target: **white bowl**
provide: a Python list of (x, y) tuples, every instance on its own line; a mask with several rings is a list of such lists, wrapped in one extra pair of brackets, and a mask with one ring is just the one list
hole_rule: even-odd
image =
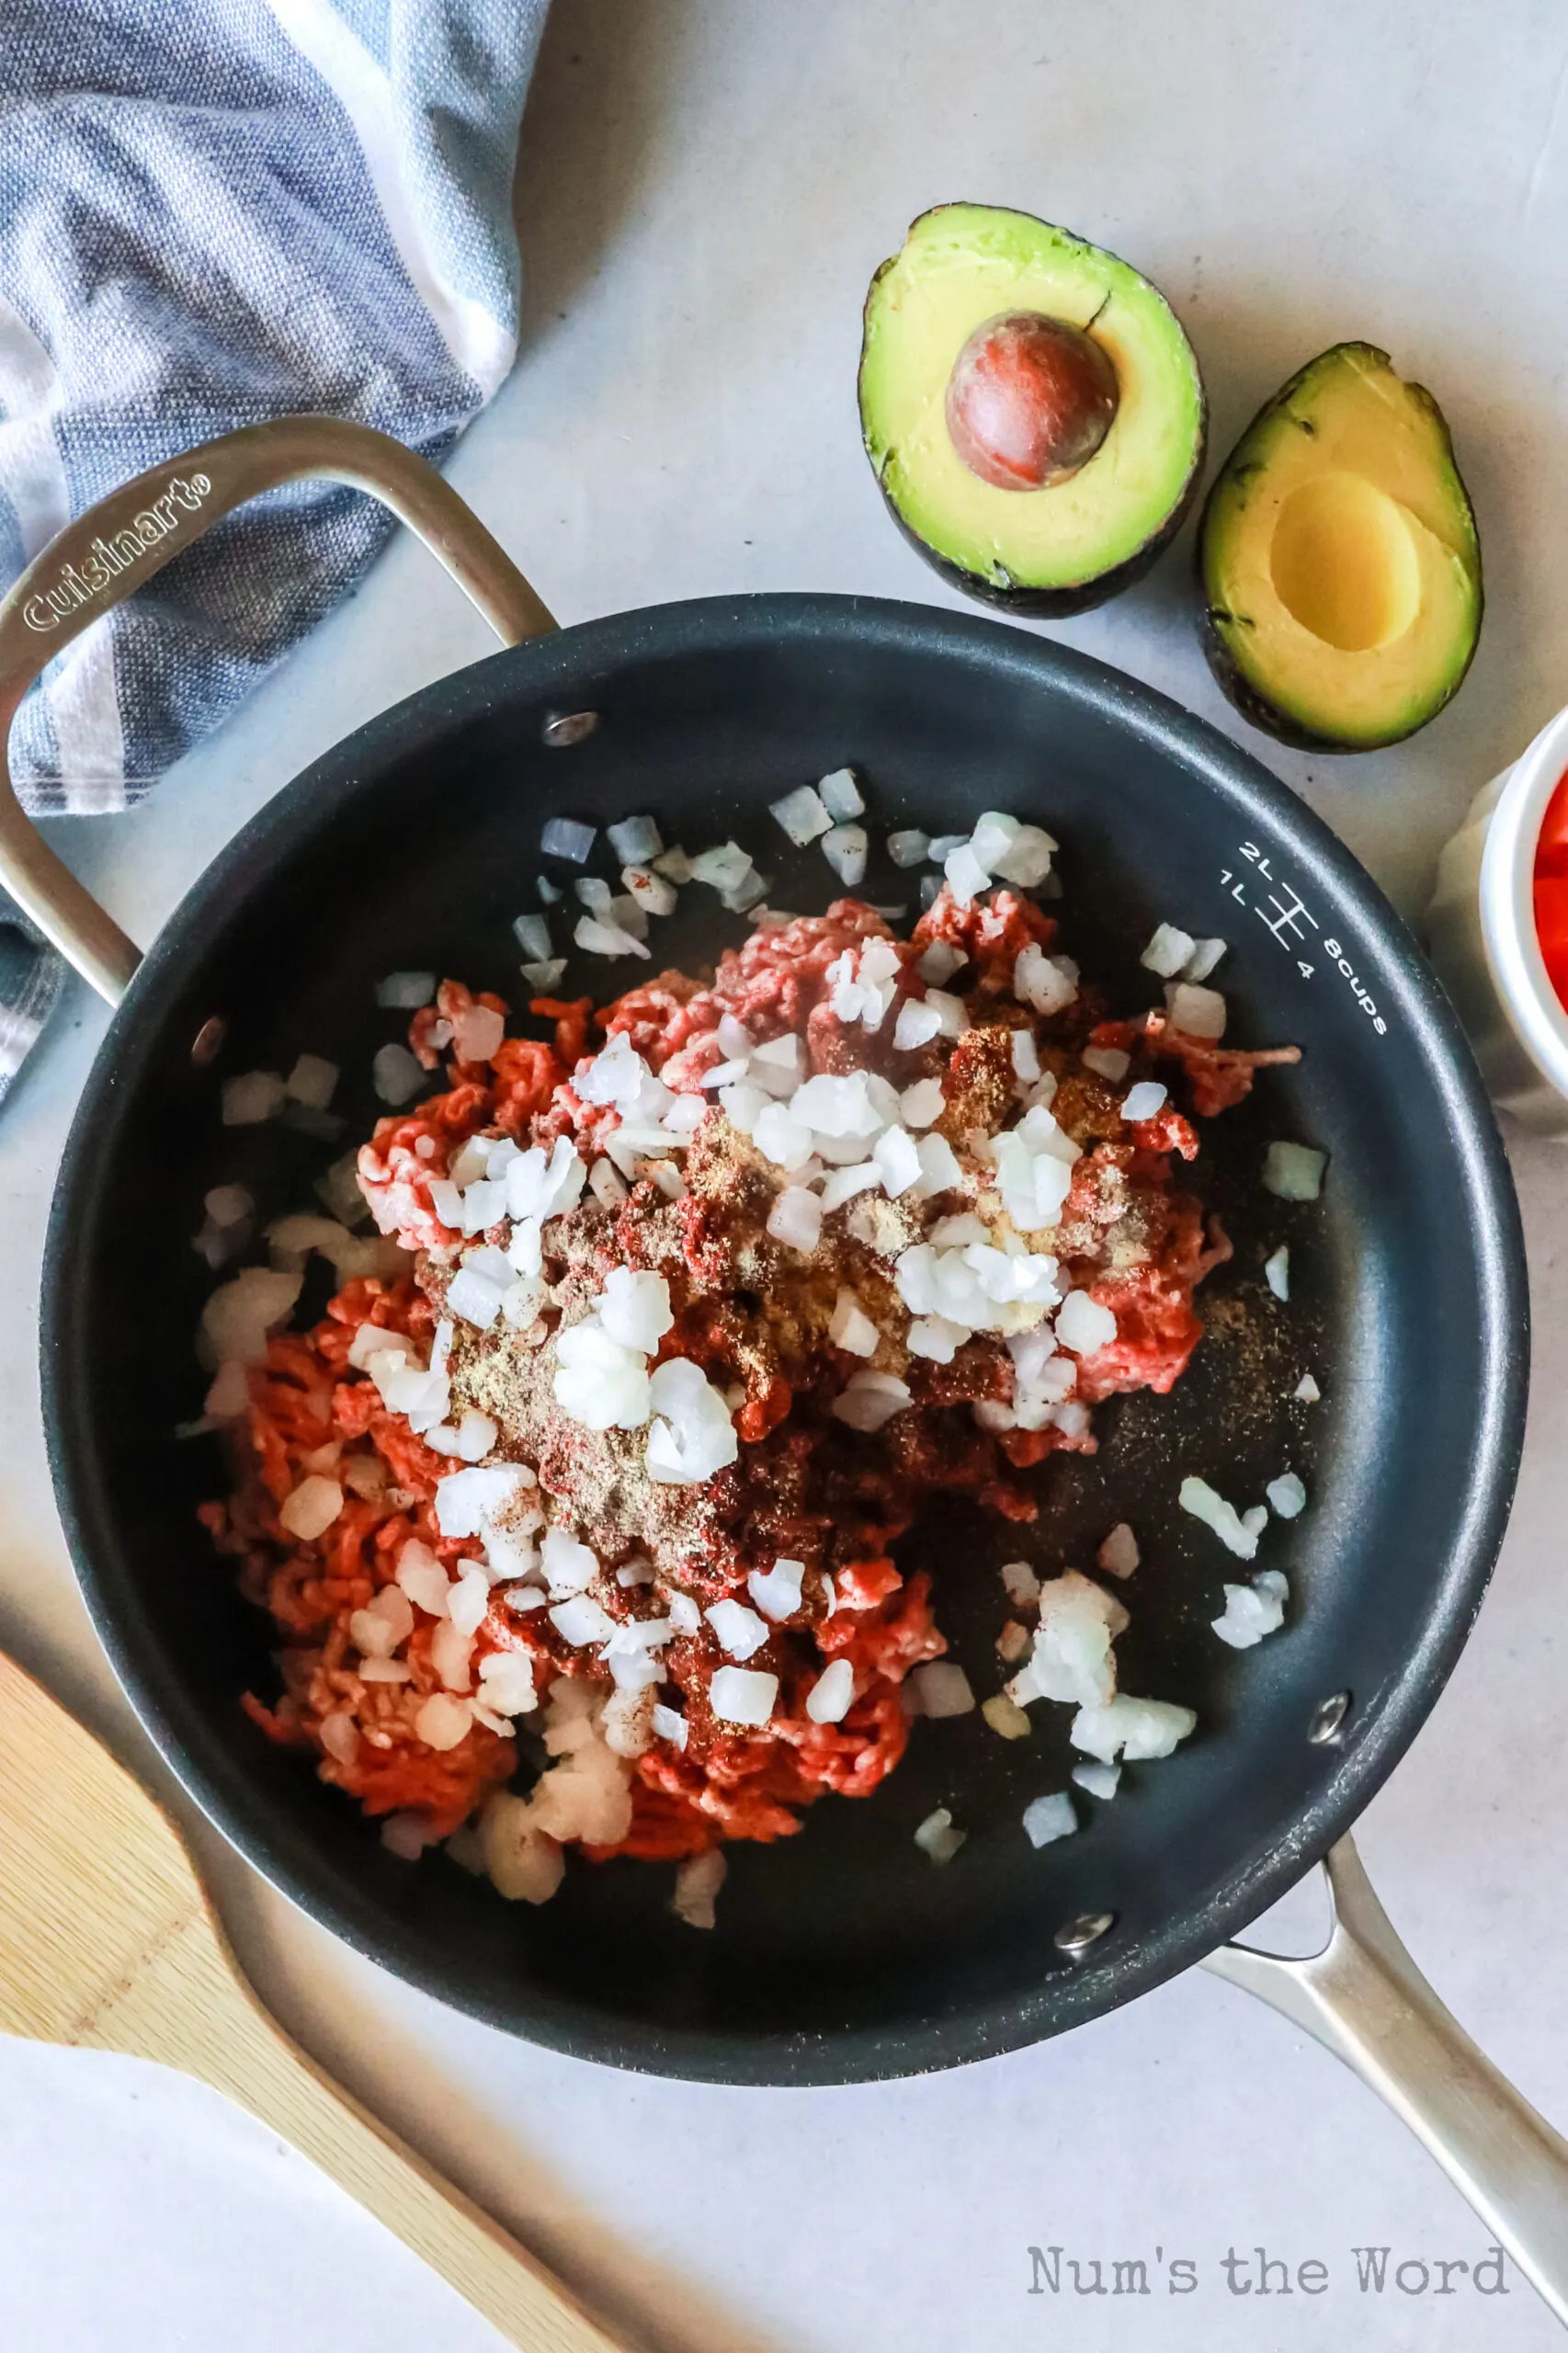
[(1429, 952), (1464, 1023), (1494, 1102), (1520, 1122), (1540, 1132), (1568, 1133), (1568, 1011), (1557, 998), (1535, 929), (1532, 888), (1537, 842), (1548, 802), (1568, 766), (1568, 709), (1548, 723), (1517, 762), (1490, 782), (1474, 800), (1463, 825), (1443, 850), (1426, 925)]

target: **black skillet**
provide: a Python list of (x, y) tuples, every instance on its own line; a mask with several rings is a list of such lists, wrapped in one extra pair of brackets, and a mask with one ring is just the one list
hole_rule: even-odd
[[(922, 2071), (1012, 2049), (1094, 2017), (1208, 1956), (1331, 2042), (1415, 2124), (1559, 2309), (1565, 2149), (1459, 2035), (1393, 1941), (1344, 1836), (1424, 1721), (1468, 1633), (1503, 1535), (1527, 1395), (1526, 1286), (1517, 1211), (1490, 1109), (1453, 1016), (1411, 939), (1355, 859), (1264, 767), (1175, 706), (1099, 664), (996, 622), (859, 598), (777, 595), (673, 605), (559, 631), (501, 551), (440, 481), (394, 443), (328, 419), (292, 419), (236, 433), (128, 485), (40, 554), (0, 610), (0, 736), (41, 662), (233, 506), (276, 483), (325, 475), (379, 494), (443, 557), (508, 646), (364, 726), (269, 802), (191, 890), (142, 960), (0, 795), (0, 874), (116, 1010), (68, 1142), (50, 1233), (43, 1309), (43, 1391), (57, 1495), (90, 1610), (143, 1723), (197, 1802), (270, 1881), (359, 1950), (492, 2024), (611, 2064), (723, 2082), (805, 2085)], [(1131, 1008), (1150, 999), (1135, 950), (1161, 917), (1225, 939), (1233, 1039), (1301, 1044), (1304, 1056), (1208, 1129), (1199, 1178), (1237, 1246), (1204, 1293), (1210, 1332), (1173, 1395), (1113, 1404), (1098, 1458), (1057, 1465), (1041, 1529), (1012, 1544), (958, 1511), (935, 1515), (902, 1548), (939, 1573), (941, 1615), (981, 1689), (994, 1688), (1003, 1552), (1078, 1562), (1117, 1518), (1142, 1538), (1123, 1686), (1194, 1704), (1201, 1729), (1170, 1761), (1131, 1768), (1113, 1804), (1083, 1800), (1081, 1835), (1035, 1854), (1019, 1825), (1028, 1798), (1063, 1784), (1070, 1757), (1056, 1724), (1009, 1744), (975, 1718), (916, 1726), (906, 1761), (872, 1801), (820, 1804), (797, 1839), (733, 1850), (717, 1932), (698, 1936), (667, 1915), (668, 1872), (631, 1863), (578, 1870), (543, 1910), (510, 1905), (439, 1858), (406, 1865), (299, 1758), (270, 1747), (238, 1709), (242, 1690), (274, 1688), (269, 1627), (239, 1599), (193, 1515), (224, 1481), (214, 1443), (175, 1440), (201, 1390), (189, 1343), (209, 1277), (189, 1245), (206, 1188), (238, 1177), (270, 1215), (306, 1202), (329, 1148), (280, 1127), (222, 1129), (222, 1079), (314, 1051), (342, 1064), (349, 1137), (370, 1129), (369, 1057), (398, 1024), (373, 1007), (372, 982), (392, 967), (431, 967), (522, 998), (510, 918), (532, 904), (541, 820), (557, 810), (604, 821), (645, 809), (692, 849), (734, 834), (776, 874), (775, 904), (820, 908), (832, 881), (816, 851), (789, 854), (767, 802), (845, 761), (866, 778), (876, 826), (960, 830), (986, 805), (1042, 820), (1061, 840), (1065, 944)], [(1240, 1655), (1209, 1632), (1231, 1559), (1174, 1501), (1189, 1470), (1244, 1504), (1288, 1466), (1306, 1479), (1311, 1507), (1266, 1540), (1293, 1588), (1288, 1631)], [(1325, 1955), (1302, 1964), (1228, 1950), (1226, 1942), (1329, 1850), (1342, 1922)], [(1287, 1206), (1258, 1185), (1267, 1142), (1309, 1141), (1331, 1155), (1322, 1202)], [(669, 961), (707, 959), (746, 927), (693, 886), (659, 939)], [(955, 1863), (934, 1870), (910, 1834), (939, 1802), (969, 1834)], [(1269, 1298), (1260, 1266), (1281, 1240), (1292, 1249), (1290, 1306)], [(608, 995), (627, 972), (582, 958), (567, 983)], [(868, 896), (906, 899), (912, 878), (873, 866)], [(1310, 1370), (1324, 1402), (1290, 1398)]]

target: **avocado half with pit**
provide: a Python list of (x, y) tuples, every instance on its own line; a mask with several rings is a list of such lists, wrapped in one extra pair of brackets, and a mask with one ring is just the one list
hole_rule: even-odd
[(1204, 509), (1199, 550), (1205, 648), (1218, 682), (1245, 718), (1276, 737), (1302, 748), (1350, 752), (1393, 744), (1427, 723), (1459, 689), (1475, 650), (1483, 616), (1482, 566), (1474, 517), (1442, 414), (1427, 391), (1397, 377), (1387, 354), (1365, 343), (1343, 343), (1320, 355), (1296, 374), (1255, 418), (1215, 480)]
[(947, 580), (985, 602), (1017, 613), (1061, 617), (1093, 607), (1127, 587), (1150, 566), (1178, 528), (1195, 494), (1203, 460), (1207, 407), (1196, 358), (1185, 332), (1157, 289), (1117, 256), (1025, 212), (956, 202), (928, 210), (913, 223), (902, 251), (877, 270), (866, 303), (858, 394), (864, 444), (889, 507), (907, 539)]

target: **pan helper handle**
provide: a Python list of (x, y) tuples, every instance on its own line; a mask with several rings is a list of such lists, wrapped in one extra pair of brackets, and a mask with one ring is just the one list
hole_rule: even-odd
[(1209, 1955), (1204, 1966), (1263, 1999), (1342, 2059), (1415, 2133), (1561, 2322), (1568, 2323), (1568, 2143), (1509, 2085), (1462, 2029), (1423, 1978), (1381, 1907), (1349, 1836), (1332, 1847), (1324, 1865), (1335, 1915), (1329, 1941), (1321, 1952), (1302, 1959), (1284, 1958), (1232, 1943)]
[(0, 883), (91, 985), (112, 1005), (119, 1001), (140, 960), (140, 950), (57, 858), (22, 809), (11, 779), (7, 750), (13, 721), (27, 689), (51, 659), (233, 509), (270, 488), (311, 479), (333, 480), (377, 496), (437, 555), (506, 645), (544, 634), (556, 627), (552, 616), (500, 546), (454, 491), (425, 460), (392, 438), (359, 424), (301, 414), (239, 429), (151, 469), (87, 510), (37, 555), (0, 605)]

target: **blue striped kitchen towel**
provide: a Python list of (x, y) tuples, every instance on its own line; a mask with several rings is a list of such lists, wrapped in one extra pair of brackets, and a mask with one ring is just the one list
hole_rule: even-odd
[[(510, 203), (518, 124), (548, 0), (5, 0), (0, 14), (0, 589), (70, 517), (132, 475), (226, 429), (296, 410), (367, 421), (437, 460), (509, 370), (517, 341), (519, 272)], [(138, 798), (357, 582), (392, 526), (378, 503), (331, 485), (284, 490), (230, 517), (53, 663), (17, 716), (12, 769), (25, 802), (36, 812), (109, 813)], [(22, 927), (0, 922), (0, 1094), (46, 1016), (59, 975)]]

